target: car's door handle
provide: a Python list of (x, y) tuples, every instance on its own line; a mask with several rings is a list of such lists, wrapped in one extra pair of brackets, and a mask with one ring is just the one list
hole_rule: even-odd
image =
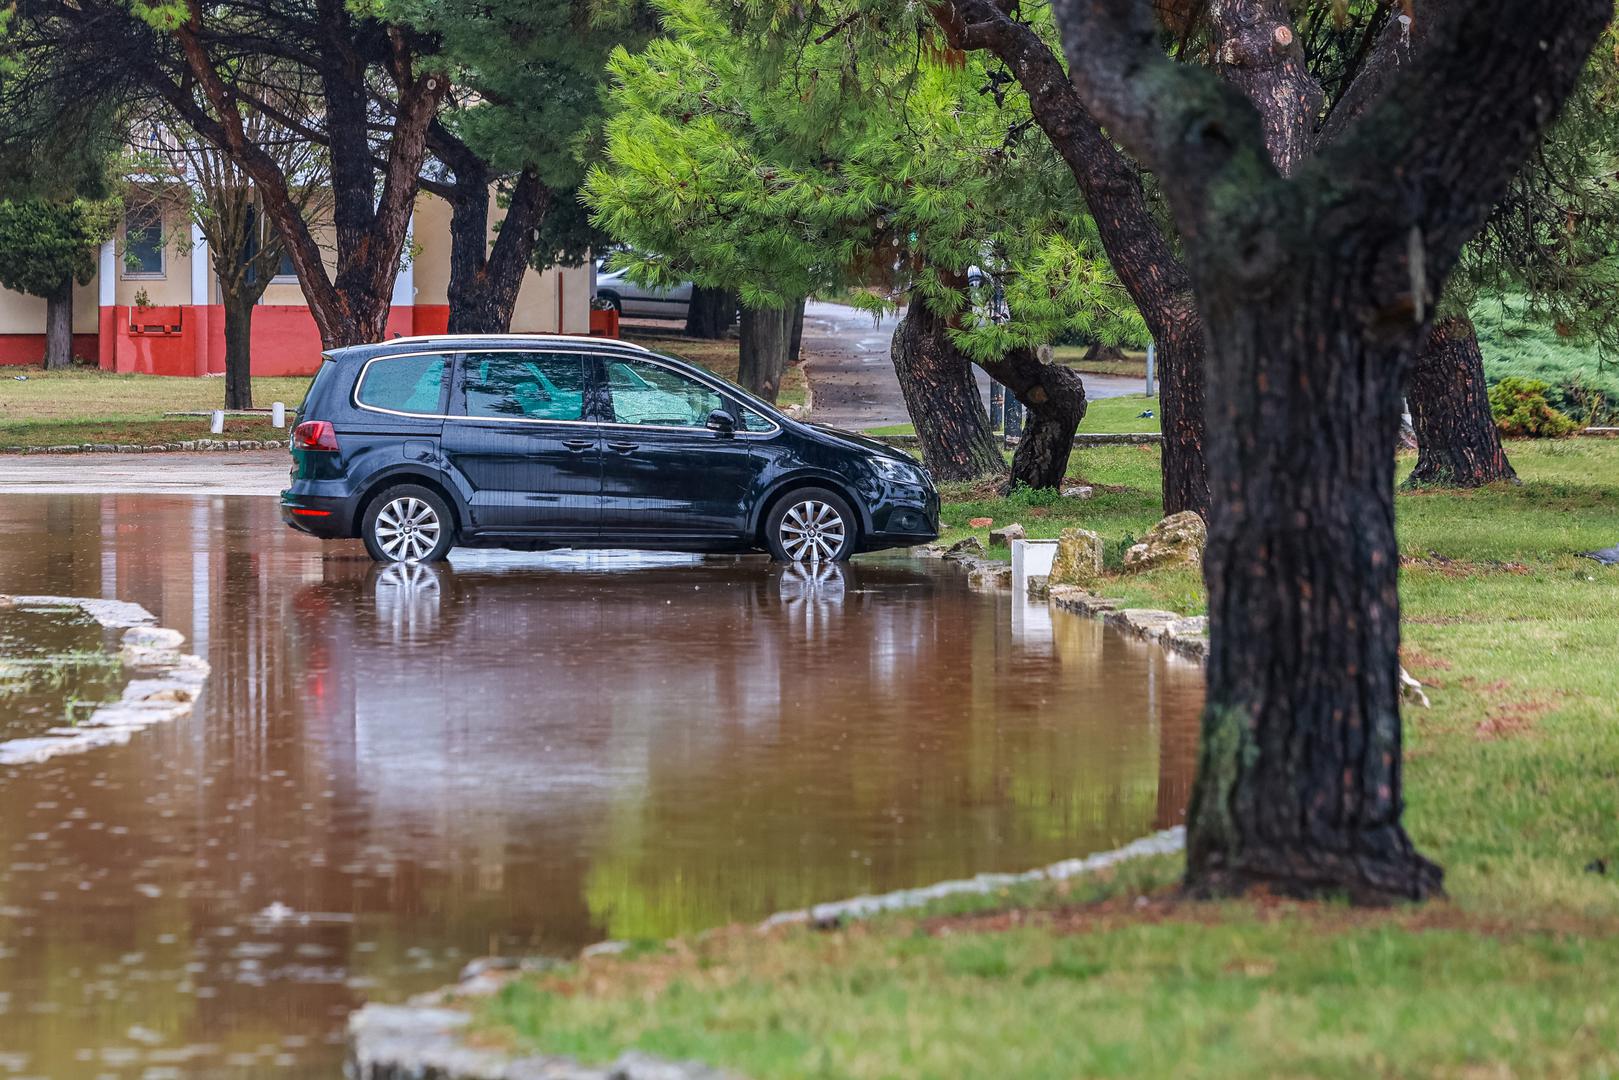
[(627, 442), (608, 442), (609, 448), (621, 453), (628, 453), (638, 448), (639, 444)]
[(595, 441), (586, 439), (563, 440), (563, 445), (567, 448), (573, 451), (581, 451), (589, 449), (595, 446)]

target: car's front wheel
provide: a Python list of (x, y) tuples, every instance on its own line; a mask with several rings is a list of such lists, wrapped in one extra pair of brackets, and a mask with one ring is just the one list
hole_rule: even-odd
[(374, 560), (389, 563), (429, 563), (443, 560), (454, 543), (454, 523), (450, 510), (441, 497), (427, 488), (415, 485), (401, 485), (387, 489), (371, 502), (363, 521), (362, 534), (367, 550)]
[(779, 561), (795, 562), (844, 561), (854, 553), (858, 520), (846, 501), (830, 489), (804, 488), (791, 492), (774, 507), (766, 522), (765, 538), (772, 556)]

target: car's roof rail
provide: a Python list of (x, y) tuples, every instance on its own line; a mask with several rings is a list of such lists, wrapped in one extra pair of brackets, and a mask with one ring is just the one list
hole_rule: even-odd
[(481, 333), (477, 334), (444, 334), (411, 336), (392, 338), (363, 347), (370, 348), (390, 346), (398, 344), (427, 343), (442, 341), (528, 341), (561, 342), (613, 346), (644, 352), (651, 352), (645, 346), (621, 339), (595, 336), (539, 333), (509, 333), (503, 334)]

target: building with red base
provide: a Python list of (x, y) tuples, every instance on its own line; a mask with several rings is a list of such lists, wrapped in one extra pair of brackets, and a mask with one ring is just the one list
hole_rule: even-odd
[[(223, 374), (225, 363), (224, 314), (205, 239), (180, 206), (146, 205), (129, 210), (114, 239), (102, 247), (96, 278), (74, 290), (74, 354), (112, 372), (188, 376)], [(444, 200), (424, 193), (418, 199), (412, 224), (414, 254), (396, 280), (388, 326), (389, 337), (442, 333), (447, 329), (451, 207)], [(252, 319), (252, 370), (255, 375), (311, 375), (320, 362), (320, 335), (296, 279), (289, 272), (272, 280)], [(520, 290), (511, 328), (513, 332), (585, 334), (590, 332), (591, 267), (528, 270)], [(0, 364), (39, 364), (45, 352), (45, 299), (0, 289)]]

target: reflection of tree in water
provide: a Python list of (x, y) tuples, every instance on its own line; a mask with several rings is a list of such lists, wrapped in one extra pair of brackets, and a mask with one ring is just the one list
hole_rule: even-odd
[[(772, 638), (781, 694), (744, 720), (715, 723), (700, 740), (681, 727), (656, 726), (650, 733), (646, 787), (619, 791), (587, 885), (590, 908), (613, 936), (660, 936), (803, 904), (996, 869), (1018, 870), (1122, 843), (1156, 827), (1160, 718), (1150, 713), (1142, 682), (1154, 654), (1084, 620), (1059, 618), (1058, 661), (1025, 662), (1008, 644), (1006, 597), (971, 595), (958, 587), (883, 580), (881, 574), (856, 566), (847, 586), (876, 591), (870, 603), (821, 631), (803, 620), (754, 618), (755, 636)], [(1172, 704), (1183, 726), (1197, 715), (1191, 676), (1179, 680)], [(753, 659), (745, 648), (733, 656), (736, 669)], [(783, 588), (783, 609), (801, 602)]]

